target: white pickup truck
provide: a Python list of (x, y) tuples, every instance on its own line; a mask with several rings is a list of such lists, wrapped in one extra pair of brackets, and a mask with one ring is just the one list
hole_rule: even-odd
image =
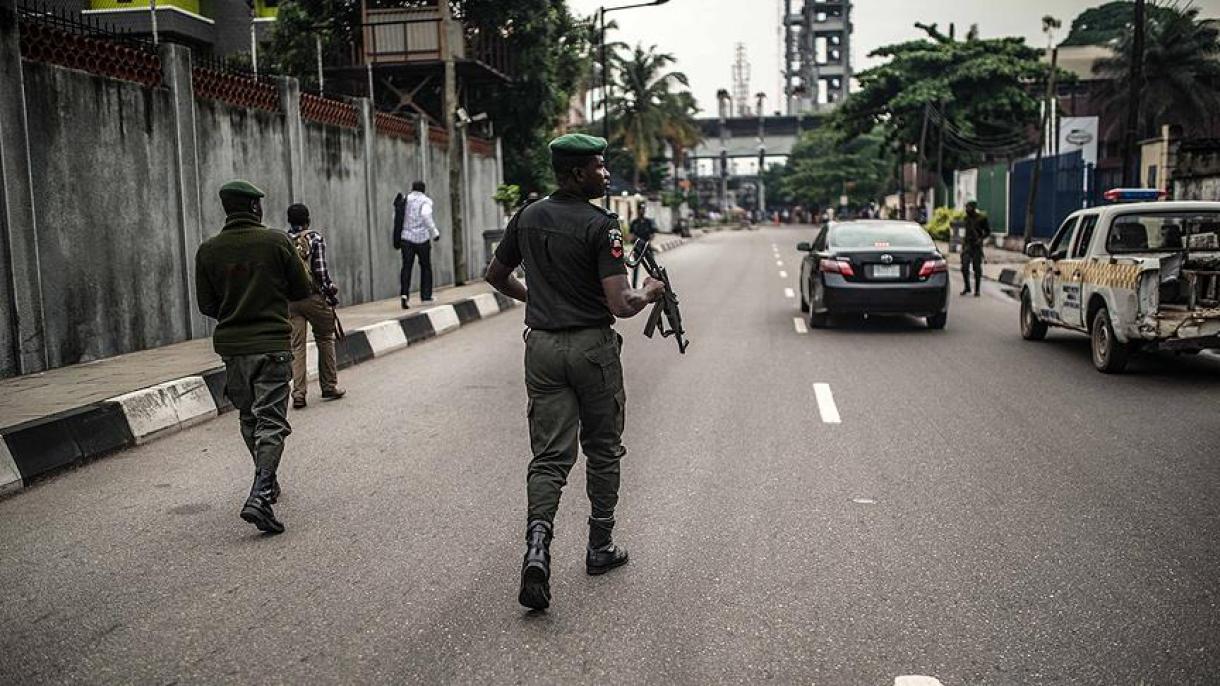
[(1025, 267), (1021, 298), (1020, 328), (1025, 340), (1042, 340), (1050, 325), (1084, 332), (1091, 336), (1093, 362), (1098, 370), (1108, 373), (1122, 372), (1131, 353), (1143, 350), (1168, 350), (1192, 353), (1220, 346), (1220, 202), (1145, 202), (1110, 205), (1076, 211), (1064, 221), (1049, 245), (1031, 242), (1025, 252), (1032, 259)]

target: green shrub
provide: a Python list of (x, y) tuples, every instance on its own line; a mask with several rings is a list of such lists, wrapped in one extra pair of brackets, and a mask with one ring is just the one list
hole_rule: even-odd
[(934, 240), (943, 241), (948, 241), (950, 237), (951, 222), (964, 221), (965, 215), (964, 210), (955, 210), (945, 207), (937, 207), (925, 228)]

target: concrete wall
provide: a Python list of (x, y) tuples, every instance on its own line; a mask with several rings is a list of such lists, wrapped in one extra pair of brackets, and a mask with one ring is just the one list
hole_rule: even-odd
[[(282, 112), (247, 109), (193, 96), (188, 52), (177, 46), (162, 46), (164, 85), (155, 89), (59, 67), (20, 61), (16, 49), (0, 49), (0, 151), (6, 163), (0, 166), (0, 294), (0, 377), (77, 363), (209, 335), (213, 326), (194, 310), (193, 259), (198, 243), (219, 231), (225, 219), (215, 191), (229, 178), (246, 178), (266, 190), (265, 224), (285, 229), (285, 210), (292, 202), (304, 202), (329, 240), (331, 267), (344, 305), (397, 296), (400, 259), (391, 246), (392, 199), (422, 176), (435, 203), (442, 240), (433, 246), (436, 284), (453, 283), (452, 212), (448, 190), (449, 167), (444, 146), (375, 134), (367, 102), (357, 101), (364, 125), (354, 129), (302, 121), (295, 105), (298, 89), (289, 79), (281, 83)], [(470, 239), (471, 276), (482, 272), (482, 230), (499, 224), (498, 209), (490, 199), (499, 180), (499, 160), (469, 154), (465, 213)], [(4, 11), (12, 0), (0, 0)]]
[(180, 241), (179, 196), (168, 161), (174, 160), (173, 105), (170, 93), (110, 79), (94, 78), (42, 64), (26, 64), (25, 82), (29, 132), (31, 162), (35, 188), (35, 213), (39, 229), (38, 253), (42, 281), (48, 363), (52, 368), (184, 340), (187, 335), (190, 299), (179, 267), (186, 258)]

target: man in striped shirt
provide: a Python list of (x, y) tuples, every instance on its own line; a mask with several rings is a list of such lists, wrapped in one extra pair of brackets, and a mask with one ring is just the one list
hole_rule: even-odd
[(432, 302), (433, 277), (431, 259), (431, 243), (439, 240), (440, 234), (434, 219), (432, 199), (425, 194), (426, 187), (423, 181), (415, 181), (412, 186), (412, 190), (405, 199), (396, 200), (395, 247), (401, 251), (402, 263), (400, 274), (400, 299), (402, 309), (408, 309), (410, 289), (414, 263), (417, 258), (420, 266), (420, 283), (419, 290), (421, 301)]
[(344, 397), (345, 391), (337, 385), (337, 364), (335, 342), (337, 330), (335, 308), (338, 304), (338, 288), (331, 277), (326, 258), (326, 242), (321, 233), (312, 229), (308, 208), (302, 204), (294, 204), (287, 209), (287, 217), (290, 227), (288, 233), (301, 260), (312, 277), (312, 293), (308, 298), (289, 303), (289, 311), (292, 327), (291, 343), (293, 351), (293, 385), (292, 396), (293, 408), (300, 409), (307, 406), (307, 326), (312, 328), (318, 354), (319, 381), (323, 400), (334, 400)]

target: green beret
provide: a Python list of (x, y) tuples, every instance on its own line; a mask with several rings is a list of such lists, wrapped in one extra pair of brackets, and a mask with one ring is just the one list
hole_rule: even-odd
[(607, 147), (607, 142), (604, 138), (582, 134), (568, 134), (558, 137), (551, 141), (549, 145), (552, 154), (580, 156), (603, 154)]
[(223, 196), (228, 195), (235, 195), (253, 198), (260, 198), (265, 197), (265, 193), (254, 185), (247, 181), (239, 179), (235, 179), (226, 183), (220, 188), (219, 195)]

